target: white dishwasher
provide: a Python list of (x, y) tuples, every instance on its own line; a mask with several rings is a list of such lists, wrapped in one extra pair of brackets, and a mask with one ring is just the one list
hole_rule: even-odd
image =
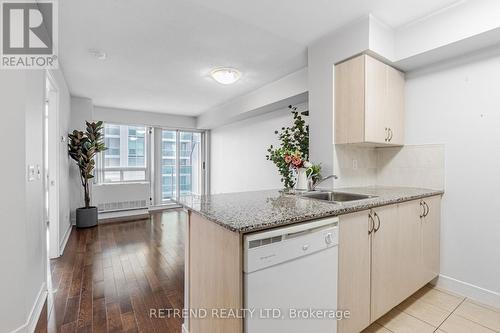
[(306, 332), (323, 333), (337, 333), (337, 320), (330, 318), (337, 307), (338, 235), (338, 217), (325, 219), (248, 235), (244, 237), (244, 297), (245, 309), (249, 309), (245, 319), (245, 333), (302, 333)]

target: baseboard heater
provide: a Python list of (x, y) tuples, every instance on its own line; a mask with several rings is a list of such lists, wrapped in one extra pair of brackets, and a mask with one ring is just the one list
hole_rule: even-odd
[(93, 197), (93, 201), (98, 208), (98, 211), (102, 213), (107, 212), (114, 212), (130, 210), (145, 209), (149, 208), (150, 188), (150, 184), (146, 182), (139, 182), (137, 183), (101, 184), (93, 186), (92, 193)]
[(142, 209), (148, 209), (147, 200), (134, 200), (132, 201), (128, 201), (110, 202), (100, 203), (97, 205), (99, 213), (100, 212), (111, 212)]

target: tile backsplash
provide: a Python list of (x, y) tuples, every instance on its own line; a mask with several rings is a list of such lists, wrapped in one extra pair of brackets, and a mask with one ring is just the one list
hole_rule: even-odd
[(398, 186), (419, 187), (443, 190), (445, 185), (444, 162), (445, 164), (444, 145), (410, 145), (402, 147), (388, 148), (377, 149), (377, 179), (376, 184), (382, 186)]
[(378, 148), (369, 148), (344, 145), (336, 145), (334, 149), (334, 169), (339, 178), (335, 183), (335, 187), (370, 186), (397, 186), (418, 187), (436, 189), (444, 189), (444, 145), (434, 144), (430, 145), (409, 145), (402, 147)]
[(372, 148), (359, 147), (348, 145), (334, 145), (334, 170), (339, 179), (335, 181), (335, 187), (341, 187), (364, 186), (372, 186), (376, 184), (377, 178), (377, 156), (376, 149)]

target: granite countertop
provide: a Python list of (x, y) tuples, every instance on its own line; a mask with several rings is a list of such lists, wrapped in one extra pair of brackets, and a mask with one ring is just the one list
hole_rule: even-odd
[(181, 197), (178, 202), (186, 208), (197, 213), (210, 220), (234, 232), (245, 233), (292, 224), (325, 217), (335, 216), (368, 209), (375, 207), (437, 195), (443, 194), (443, 191), (417, 188), (397, 187), (357, 187), (355, 188), (339, 188), (334, 191), (370, 195), (375, 197), (352, 202), (336, 203), (301, 197), (297, 195), (285, 194), (277, 190), (245, 192), (198, 196), (194, 195)]

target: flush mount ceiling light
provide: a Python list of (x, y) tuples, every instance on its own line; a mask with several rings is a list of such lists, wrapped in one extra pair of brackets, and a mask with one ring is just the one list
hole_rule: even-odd
[(217, 68), (211, 71), (210, 76), (216, 81), (222, 84), (223, 84), (227, 85), (232, 84), (239, 80), (241, 76), (241, 72), (234, 68), (230, 68), (227, 67), (223, 68)]
[(90, 49), (89, 52), (91, 55), (99, 60), (105, 60), (107, 58), (107, 54), (104, 51), (96, 49)]

